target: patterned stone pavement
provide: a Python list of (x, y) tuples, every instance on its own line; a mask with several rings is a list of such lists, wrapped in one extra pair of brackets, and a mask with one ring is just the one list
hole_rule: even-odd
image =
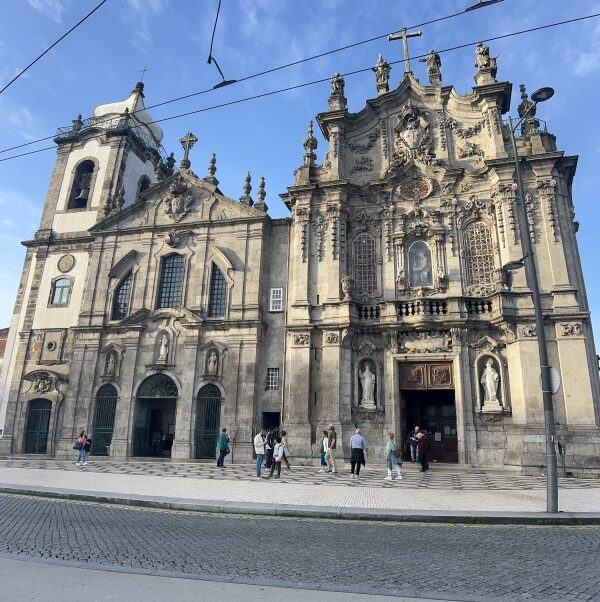
[(269, 585), (458, 600), (600, 600), (600, 527), (547, 527), (436, 525), (257, 517), (240, 517), (180, 512), (133, 509), (89, 503), (59, 501), (0, 494), (0, 555), (9, 557), (153, 575), (186, 576), (193, 579), (220, 580)]

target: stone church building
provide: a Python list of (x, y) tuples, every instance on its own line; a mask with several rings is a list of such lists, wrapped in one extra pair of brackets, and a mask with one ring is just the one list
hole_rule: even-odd
[(333, 422), (349, 456), (349, 437), (357, 426), (363, 430), (375, 458), (382, 458), (388, 431), (396, 432), (404, 446), (407, 431), (417, 423), (428, 433), (433, 460), (470, 466), (535, 471), (545, 466), (545, 434), (533, 303), (523, 270), (509, 271), (504, 266), (523, 258), (522, 237), (530, 236), (538, 266), (551, 364), (560, 374), (561, 386), (554, 398), (558, 437), (566, 445), (565, 468), (575, 474), (600, 475), (600, 385), (587, 300), (578, 252), (571, 190), (578, 157), (565, 156), (521, 87), (520, 116), (530, 111), (516, 135), (523, 166), (529, 231), (518, 228), (515, 170), (509, 127), (502, 119), (509, 112), (512, 84), (496, 80), (496, 65), (485, 46), (477, 46), (476, 84), (466, 96), (441, 83), (439, 56), (432, 51), (426, 61), (430, 85), (420, 83), (407, 63), (397, 88), (389, 90), (390, 67), (380, 55), (375, 68), (374, 96), (359, 113), (347, 112), (343, 77), (333, 75), (327, 110), (315, 118), (328, 145), (320, 164), (311, 121), (304, 144), (303, 160), (283, 198), (291, 217), (273, 220), (268, 213), (264, 180), (252, 181), (248, 174), (241, 199), (226, 198), (219, 189), (214, 154), (203, 178), (191, 169), (190, 150), (197, 138), (190, 132), (181, 140), (185, 152), (179, 165), (161, 149), (162, 132), (144, 109), (143, 85), (139, 82), (126, 100), (96, 107), (92, 116), (56, 133), (57, 157), (39, 228), (25, 244), (27, 251), (3, 368), (4, 426), (0, 454), (72, 457), (73, 440), (82, 429), (92, 434), (94, 453), (120, 458), (154, 456), (183, 460), (214, 458), (217, 431), (224, 426), (230, 431), (233, 462), (250, 461), (252, 436), (261, 425), (287, 428), (293, 457), (298, 464), (318, 461), (319, 432)]

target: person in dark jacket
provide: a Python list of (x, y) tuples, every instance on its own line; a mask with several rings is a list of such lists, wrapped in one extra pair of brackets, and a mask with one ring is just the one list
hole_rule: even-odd
[(265, 448), (265, 463), (264, 465), (266, 469), (270, 469), (273, 459), (274, 448), (276, 443), (276, 429), (272, 426), (267, 433)]
[(417, 446), (418, 458), (421, 464), (421, 472), (425, 472), (430, 470), (428, 459), (428, 455), (429, 447), (427, 439), (423, 433), (419, 431), (418, 436), (418, 442)]
[(217, 445), (219, 452), (219, 457), (217, 461), (217, 467), (224, 468), (224, 461), (225, 457), (229, 452), (229, 438), (227, 434), (227, 429), (223, 428), (218, 438)]
[(411, 462), (417, 462), (417, 454), (418, 434), (420, 431), (420, 426), (415, 426), (408, 434), (408, 443), (410, 455)]

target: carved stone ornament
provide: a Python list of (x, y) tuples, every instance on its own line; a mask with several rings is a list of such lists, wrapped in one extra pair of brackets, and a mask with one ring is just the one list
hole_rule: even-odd
[(187, 185), (185, 182), (177, 180), (170, 185), (170, 195), (165, 201), (165, 213), (176, 223), (180, 221), (189, 211), (193, 202), (193, 198), (191, 194), (184, 194), (187, 190)]
[(293, 335), (293, 340), (294, 344), (299, 345), (308, 345), (309, 341), (309, 334), (307, 333), (299, 333)]
[(341, 286), (345, 301), (350, 300), (353, 289), (354, 279), (350, 276), (346, 276), (341, 279)]
[(33, 391), (40, 393), (45, 393), (50, 391), (52, 386), (52, 382), (50, 378), (39, 377), (35, 380), (33, 384)]
[(334, 332), (328, 332), (325, 338), (325, 342), (328, 344), (338, 344), (339, 342), (339, 334)]
[(396, 187), (396, 193), (405, 200), (414, 201), (419, 201), (429, 196), (433, 190), (433, 184), (430, 178), (422, 177), (414, 177), (404, 181)]
[(525, 325), (520, 328), (520, 335), (523, 337), (529, 338), (533, 338), (537, 336), (537, 332), (536, 325), (534, 324), (527, 324), (529, 325)]
[(452, 340), (450, 331), (442, 330), (433, 330), (431, 331), (399, 331), (397, 335), (398, 349), (399, 353), (433, 353), (450, 351), (452, 346)]
[(562, 323), (558, 326), (560, 327), (560, 332), (561, 336), (567, 337), (576, 336), (583, 336), (581, 325), (580, 323)]
[(183, 241), (185, 237), (189, 231), (185, 230), (175, 231), (177, 230), (173, 229), (165, 236), (165, 243), (169, 246), (173, 248), (177, 248)]
[(423, 113), (409, 102), (402, 110), (397, 117), (398, 123), (394, 130), (395, 135), (394, 144), (393, 165), (403, 165), (412, 160), (421, 162), (428, 165), (433, 165), (438, 164), (435, 155), (431, 149), (432, 143), (430, 132), (430, 127)]
[(74, 267), (75, 263), (75, 259), (73, 255), (68, 254), (63, 256), (59, 259), (57, 266), (58, 270), (62, 273), (66, 273), (70, 271)]

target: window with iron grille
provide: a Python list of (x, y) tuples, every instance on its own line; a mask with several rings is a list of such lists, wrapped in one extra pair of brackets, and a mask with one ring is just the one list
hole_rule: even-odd
[(157, 303), (157, 309), (171, 307), (179, 307), (181, 304), (181, 298), (183, 285), (184, 265), (184, 260), (183, 256), (176, 254), (172, 254), (163, 258), (162, 262), (159, 286), (159, 291)]
[(279, 387), (279, 368), (267, 368), (267, 377), (266, 390), (277, 390)]
[(225, 315), (226, 306), (227, 286), (224, 276), (220, 269), (213, 263), (211, 273), (211, 278), (209, 298), (208, 315), (210, 317), (220, 317)]
[(464, 233), (465, 251), (465, 261), (468, 286), (476, 285), (491, 284), (494, 282), (494, 267), (493, 246), (491, 232), (489, 226), (482, 222), (474, 222), (466, 228)]
[(275, 312), (281, 312), (283, 309), (283, 288), (272, 288), (270, 291), (270, 311)]
[(129, 310), (129, 306), (131, 294), (132, 278), (132, 272), (129, 273), (121, 282), (117, 287), (115, 293), (112, 311), (112, 320), (121, 320), (128, 316)]
[(352, 245), (353, 259), (353, 269), (354, 287), (357, 293), (365, 295), (375, 292), (377, 288), (376, 267), (376, 260), (375, 239), (370, 235), (366, 233), (360, 233), (354, 240)]
[(69, 301), (70, 292), (71, 288), (71, 280), (67, 278), (58, 278), (53, 284), (51, 296), (50, 305), (67, 305)]

